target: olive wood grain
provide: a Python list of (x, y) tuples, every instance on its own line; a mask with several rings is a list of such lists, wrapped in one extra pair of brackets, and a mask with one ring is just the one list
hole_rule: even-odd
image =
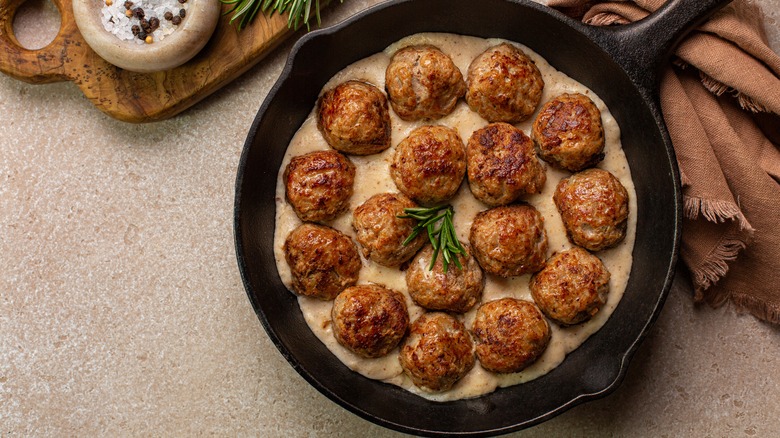
[[(254, 65), (293, 31), (287, 29), (287, 15), (258, 15), (252, 24), (240, 32), (229, 21), (229, 16), (221, 16), (216, 30), (207, 44), (195, 57), (181, 66), (167, 71), (152, 73), (136, 73), (121, 69), (103, 60), (88, 46), (76, 26), (70, 0), (52, 0), (61, 14), (61, 27), (57, 35), (49, 45), (37, 50), (24, 49), (13, 34), (13, 20), (17, 9), (26, 0), (0, 0), (0, 71), (20, 80), (32, 83), (46, 83), (72, 80), (98, 109), (119, 120), (136, 123), (162, 120), (173, 116), (188, 108), (234, 79)], [(223, 5), (223, 11), (229, 8)]]
[(30, 83), (47, 83), (68, 80), (68, 76), (65, 72), (64, 63), (62, 59), (64, 52), (61, 48), (71, 44), (65, 42), (74, 40), (73, 35), (80, 46), (83, 41), (80, 36), (74, 20), (70, 5), (70, 0), (52, 0), (60, 12), (62, 23), (58, 33), (52, 43), (38, 50), (30, 50), (23, 48), (15, 37), (13, 31), (13, 20), (17, 10), (27, 0), (0, 0), (0, 70), (13, 77)]

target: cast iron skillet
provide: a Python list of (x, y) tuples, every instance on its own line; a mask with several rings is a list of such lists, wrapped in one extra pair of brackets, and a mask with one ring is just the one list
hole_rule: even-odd
[[(484, 435), (505, 433), (540, 423), (577, 404), (603, 396), (614, 390), (623, 378), (630, 358), (658, 315), (670, 286), (677, 258), (681, 221), (681, 196), (675, 157), (658, 105), (658, 70), (677, 41), (690, 29), (729, 1), (725, 0), (674, 0), (646, 20), (630, 25), (611, 28), (587, 27), (546, 7), (526, 0), (402, 0), (378, 5), (336, 26), (307, 34), (292, 49), (285, 68), (257, 114), (245, 144), (237, 176), (234, 224), (238, 264), (248, 296), (271, 339), (291, 365), (312, 385), (334, 401), (362, 417), (389, 428), (418, 435), (471, 434)], [(398, 388), (362, 377), (346, 368), (313, 335), (303, 319), (295, 298), (281, 283), (276, 270), (272, 246), (275, 215), (275, 189), (277, 174), (288, 142), (313, 107), (320, 90), (331, 76), (350, 63), (380, 51), (403, 36), (425, 31), (457, 33), (482, 37), (498, 37), (526, 44), (560, 70), (594, 90), (607, 104), (622, 128), (622, 140), (637, 191), (638, 219), (633, 268), (623, 300), (603, 328), (567, 357), (561, 365), (541, 378), (474, 399), (443, 403), (431, 402)]]

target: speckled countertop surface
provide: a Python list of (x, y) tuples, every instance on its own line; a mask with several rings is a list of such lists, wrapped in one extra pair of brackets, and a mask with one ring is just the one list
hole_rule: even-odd
[[(290, 367), (265, 334), (246, 297), (236, 264), (231, 230), (235, 173), (245, 136), (261, 102), (279, 74), (291, 43), (286, 43), (242, 77), (184, 113), (168, 121), (137, 126), (114, 120), (97, 111), (73, 84), (30, 85), (0, 74), (0, 436), (167, 436), (171, 435), (342, 436), (398, 436), (351, 414), (315, 391)], [(693, 305), (685, 278), (679, 275), (661, 316), (632, 363), (625, 381), (613, 395), (578, 407), (516, 436), (776, 436), (780, 414), (780, 331), (726, 307), (717, 310)], [(17, 18), (17, 37), (31, 48), (45, 39), (58, 20), (52, 7), (40, 4), (26, 7)], [(351, 0), (327, 10), (324, 23), (333, 24), (377, 1)], [(767, 25), (775, 50), (779, 49), (778, 24), (780, 0), (759, 0), (768, 15)]]

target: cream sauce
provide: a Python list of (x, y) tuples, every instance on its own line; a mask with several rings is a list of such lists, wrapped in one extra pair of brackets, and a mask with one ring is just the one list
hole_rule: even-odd
[[(427, 399), (442, 401), (474, 397), (491, 392), (495, 389), (525, 382), (545, 374), (562, 362), (567, 354), (575, 349), (604, 324), (618, 304), (624, 292), (631, 267), (636, 223), (636, 197), (628, 164), (621, 146), (619, 127), (603, 101), (590, 90), (552, 67), (541, 57), (523, 45), (512, 43), (519, 47), (536, 63), (545, 81), (542, 104), (562, 93), (580, 92), (590, 97), (601, 111), (606, 143), (606, 158), (597, 166), (613, 173), (628, 190), (630, 211), (627, 235), (624, 241), (615, 248), (596, 253), (611, 273), (608, 302), (596, 316), (586, 323), (564, 329), (551, 322), (552, 336), (550, 345), (537, 362), (519, 373), (499, 374), (486, 371), (478, 364), (451, 389), (445, 392), (431, 393), (417, 388), (403, 372), (398, 359), (398, 348), (381, 359), (362, 359), (337, 343), (332, 333), (330, 314), (332, 303), (300, 296), (298, 300), (305, 319), (316, 336), (347, 366), (364, 376), (400, 386)], [(488, 48), (505, 41), (447, 34), (422, 33), (410, 36), (395, 43), (382, 52), (354, 63), (335, 75), (323, 89), (328, 89), (346, 80), (355, 79), (371, 83), (383, 90), (385, 70), (393, 53), (398, 49), (411, 44), (433, 44), (451, 56), (456, 66), (465, 74), (472, 59)], [(351, 210), (376, 193), (398, 192), (389, 175), (389, 167), (397, 144), (414, 129), (427, 123), (403, 121), (391, 110), (392, 135), (390, 148), (382, 153), (364, 157), (350, 156), (357, 169), (350, 211), (328, 224), (356, 240), (351, 225)], [(291, 276), (282, 247), (286, 236), (301, 223), (285, 199), (285, 190), (281, 176), (291, 157), (317, 150), (330, 149), (317, 129), (313, 111), (291, 141), (277, 178), (276, 197), (277, 208), (274, 247), (278, 271), (284, 284), (290, 289)], [(539, 210), (544, 217), (549, 243), (548, 255), (572, 247), (566, 236), (563, 225), (552, 199), (557, 182), (570, 174), (547, 166), (547, 183), (542, 193), (524, 199)], [(358, 283), (379, 283), (405, 294), (411, 322), (426, 311), (414, 303), (408, 295), (404, 273), (398, 269), (382, 267), (364, 259)], [(486, 274), (487, 278), (482, 300), (486, 302), (508, 296), (532, 301), (529, 288), (529, 275), (506, 279)], [(466, 180), (451, 203), (455, 209), (454, 221), (459, 239), (466, 243), (473, 216), (488, 207), (471, 196)], [(451, 114), (434, 122), (457, 129), (465, 144), (474, 130), (484, 127), (487, 122), (469, 109), (462, 99)], [(470, 328), (476, 312), (476, 307), (459, 318)], [(534, 115), (529, 121), (516, 125), (529, 135)]]

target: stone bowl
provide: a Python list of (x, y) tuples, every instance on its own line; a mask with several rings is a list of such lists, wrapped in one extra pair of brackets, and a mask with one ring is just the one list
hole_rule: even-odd
[[(113, 65), (133, 72), (148, 73), (169, 70), (182, 65), (196, 55), (207, 43), (214, 31), (220, 17), (221, 5), (220, 0), (187, 0), (187, 14), (175, 30), (161, 40), (148, 44), (140, 44), (132, 40), (123, 40), (107, 31), (101, 20), (101, 10), (105, 4), (105, 0), (73, 0), (72, 6), (76, 23), (82, 35), (91, 48), (101, 57)], [(119, 2), (124, 0), (113, 0)]]

